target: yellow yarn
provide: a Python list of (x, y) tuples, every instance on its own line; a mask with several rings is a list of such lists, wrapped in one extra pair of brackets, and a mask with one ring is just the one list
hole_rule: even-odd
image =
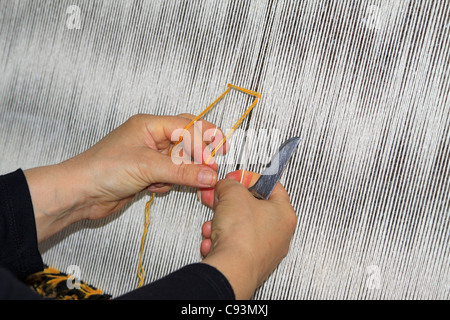
[(146, 204), (145, 210), (144, 231), (141, 241), (140, 252), (139, 262), (137, 274), (140, 281), (138, 285), (138, 288), (142, 286), (145, 278), (145, 271), (143, 267), (142, 261), (143, 255), (143, 250), (150, 220), (150, 206), (154, 199), (156, 193), (152, 193), (152, 197), (151, 198)]
[[(216, 104), (229, 92), (231, 88), (235, 89), (250, 95), (255, 96), (255, 99), (248, 109), (244, 113), (237, 121), (232, 128), (222, 140), (211, 153), (205, 162), (207, 165), (211, 159), (216, 153), (225, 143), (231, 135), (249, 114), (255, 106), (261, 97), (260, 93), (243, 88), (230, 84), (228, 84), (226, 91), (219, 96), (213, 103), (204, 110), (196, 117), (185, 127), (183, 132), (180, 136), (179, 139), (172, 147), (169, 154), (170, 156), (172, 154), (172, 150), (183, 140), (183, 136), (186, 131), (197, 121), (202, 117)], [(138, 288), (142, 286), (144, 282), (145, 278), (145, 271), (142, 264), (143, 256), (143, 250), (150, 220), (150, 206), (154, 199), (155, 195), (153, 192), (151, 199), (146, 203), (145, 211), (144, 232), (141, 241), (139, 262), (137, 274), (140, 281), (138, 285)]]
[(243, 88), (230, 84), (228, 84), (226, 91), (201, 113), (190, 122), (185, 128), (183, 132), (178, 141), (174, 144), (172, 149), (182, 141), (184, 133), (197, 121), (213, 107), (217, 103), (229, 92), (231, 88), (241, 91), (245, 93), (256, 97), (252, 104), (250, 106), (238, 120), (233, 126), (232, 128), (212, 152), (205, 162), (207, 165), (211, 159), (236, 129), (248, 115), (250, 113), (261, 97), (260, 93)]

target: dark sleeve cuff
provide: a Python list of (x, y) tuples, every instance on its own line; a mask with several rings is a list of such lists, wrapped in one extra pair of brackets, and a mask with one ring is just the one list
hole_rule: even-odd
[(33, 207), (30, 192), (23, 170), (19, 169), (14, 172), (0, 176), (0, 265), (8, 270), (18, 278), (22, 279), (31, 274), (40, 271), (44, 268), (42, 258), (38, 249), (36, 226)]
[(201, 263), (195, 263), (182, 268), (157, 281), (117, 298), (119, 300), (131, 299), (136, 300), (140, 299), (157, 300), (235, 300), (234, 292), (228, 281), (222, 273), (215, 268), (207, 264)]

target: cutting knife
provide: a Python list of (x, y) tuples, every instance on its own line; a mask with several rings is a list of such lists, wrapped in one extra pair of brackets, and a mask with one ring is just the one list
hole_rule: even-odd
[(299, 137), (292, 137), (283, 143), (279, 148), (278, 152), (274, 156), (258, 180), (253, 186), (248, 189), (253, 195), (256, 198), (262, 200), (268, 200), (272, 192), (279, 180), (290, 159), (297, 148), (299, 143), (300, 139)]

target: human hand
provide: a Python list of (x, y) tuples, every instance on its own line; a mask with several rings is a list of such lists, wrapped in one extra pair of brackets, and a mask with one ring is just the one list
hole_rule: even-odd
[[(184, 114), (179, 116), (136, 115), (114, 130), (93, 146), (84, 152), (68, 160), (56, 165), (26, 170), (25, 175), (29, 185), (36, 217), (39, 241), (47, 238), (70, 224), (83, 219), (97, 219), (105, 217), (121, 208), (138, 193), (145, 190), (158, 193), (169, 191), (171, 184), (176, 184), (201, 188), (214, 186), (217, 181), (217, 165), (214, 160), (207, 165), (198, 163), (190, 164), (183, 163), (177, 164), (169, 154), (173, 143), (172, 139), (175, 132), (181, 133), (195, 116)], [(224, 135), (213, 123), (201, 120), (201, 133), (197, 125), (192, 127), (188, 131), (191, 137), (199, 136), (194, 145), (194, 139), (187, 139), (188, 143), (183, 146), (182, 160), (194, 155), (200, 147), (204, 162), (205, 149), (214, 148)], [(203, 141), (203, 133), (216, 131), (216, 138), (213, 142)], [(225, 153), (227, 145), (218, 152)]]
[[(201, 252), (204, 257), (203, 263), (210, 264), (222, 272), (229, 281), (235, 293), (237, 299), (250, 299), (257, 287), (272, 273), (288, 252), (297, 219), (287, 193), (280, 183), (277, 184), (269, 200), (257, 200), (247, 189), (255, 183), (260, 176), (255, 173), (245, 172), (243, 179), (241, 171), (236, 171), (227, 175), (226, 179), (219, 181), (213, 189), (203, 191), (198, 195), (202, 202), (214, 210), (213, 220), (205, 223), (202, 228), (202, 232), (204, 239), (201, 244)], [(242, 179), (242, 184), (238, 183)]]

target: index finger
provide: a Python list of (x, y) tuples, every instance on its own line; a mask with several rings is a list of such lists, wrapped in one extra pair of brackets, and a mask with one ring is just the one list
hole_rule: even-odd
[[(162, 135), (160, 132), (160, 138), (174, 143), (171, 152), (173, 157), (180, 159), (184, 159), (186, 154), (197, 163), (205, 163), (206, 155), (209, 150), (208, 144), (203, 139), (204, 132), (214, 125), (210, 123), (202, 122), (200, 126), (196, 125), (192, 126), (187, 129), (185, 128), (191, 123), (190, 119), (184, 116), (161, 116), (161, 120), (163, 124), (163, 130)], [(217, 170), (218, 166), (213, 157), (207, 165)]]
[[(238, 170), (228, 174), (226, 177), (227, 178), (233, 179), (241, 182), (247, 189), (253, 186), (258, 180), (261, 176), (260, 174), (253, 172), (242, 170)], [(283, 201), (290, 200), (289, 196), (287, 192), (280, 182), (278, 182), (275, 187), (269, 199), (271, 201)]]
[[(239, 170), (228, 173), (225, 178), (235, 180), (239, 182), (248, 189), (252, 186), (257, 182), (261, 175), (257, 173), (243, 170)], [(282, 185), (278, 182), (275, 187), (271, 195), (268, 200), (263, 200), (266, 201), (283, 202), (290, 201), (289, 196), (287, 192)], [(208, 189), (203, 189), (198, 191), (197, 195), (200, 201), (206, 205), (212, 207), (214, 200), (214, 188), (210, 188)]]
[[(207, 143), (208, 141), (210, 149), (215, 149), (219, 143), (225, 136), (221, 128), (210, 122), (201, 118), (197, 120), (202, 124), (202, 134)], [(228, 141), (225, 141), (224, 145), (223, 145), (218, 149), (217, 154), (222, 154), (222, 155), (226, 154), (230, 147)], [(191, 120), (192, 121), (197, 117), (191, 114), (184, 113), (177, 116)]]

